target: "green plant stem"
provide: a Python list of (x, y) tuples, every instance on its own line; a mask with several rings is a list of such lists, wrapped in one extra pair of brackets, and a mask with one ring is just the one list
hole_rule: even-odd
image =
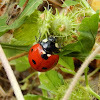
[(81, 0), (81, 1), (84, 6), (85, 8), (86, 6), (86, 8), (91, 10), (92, 14), (95, 14), (96, 13), (90, 6), (86, 0)]
[[(94, 75), (94, 74), (100, 70), (100, 67), (97, 68), (92, 72), (88, 75), (87, 76), (89, 78)], [(79, 79), (83, 81), (84, 81), (88, 80), (86, 79), (86, 75), (84, 76), (83, 76)], [(85, 78), (85, 79), (84, 80), (84, 78)]]
[(88, 86), (89, 85), (88, 80), (87, 74), (88, 70), (88, 66), (85, 70), (85, 78), (86, 86)]
[(89, 92), (98, 99), (100, 100), (100, 96), (91, 89), (89, 85), (87, 71), (88, 73), (88, 68), (86, 68), (85, 71), (85, 75), (86, 87), (87, 91)]
[(42, 89), (43, 96), (47, 98), (47, 94), (48, 95), (46, 90)]
[(90, 8), (90, 6), (86, 0), (81, 0), (82, 4), (87, 8)]
[(94, 96), (99, 100), (100, 100), (100, 96), (91, 89), (89, 85), (85, 87), (87, 88), (87, 90)]
[(29, 78), (36, 74), (37, 74), (37, 72), (33, 72), (33, 73), (26, 77), (24, 80), (20, 81), (20, 83), (26, 82)]
[(94, 75), (94, 74), (100, 70), (100, 67), (97, 68), (92, 72), (87, 76), (90, 77)]

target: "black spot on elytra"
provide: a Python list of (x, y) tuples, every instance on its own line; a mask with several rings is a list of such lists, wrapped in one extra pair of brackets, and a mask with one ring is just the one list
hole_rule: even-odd
[(31, 49), (31, 53), (33, 50), (34, 49)]
[(48, 59), (48, 58), (47, 54), (42, 54), (41, 57), (46, 60)]
[(44, 69), (48, 69), (45, 67), (41, 68)]
[(35, 65), (37, 63), (32, 59), (32, 61)]

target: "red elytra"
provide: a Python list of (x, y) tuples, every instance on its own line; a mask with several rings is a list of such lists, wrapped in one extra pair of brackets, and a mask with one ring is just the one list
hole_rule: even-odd
[(43, 50), (41, 45), (38, 43), (34, 45), (33, 45), (29, 51), (29, 55), (28, 56), (29, 62), (32, 68), (38, 71), (43, 72), (47, 71), (51, 69), (57, 64), (59, 59), (59, 55), (51, 55), (50, 58), (49, 56), (47, 60), (44, 59), (40, 56), (43, 54)]

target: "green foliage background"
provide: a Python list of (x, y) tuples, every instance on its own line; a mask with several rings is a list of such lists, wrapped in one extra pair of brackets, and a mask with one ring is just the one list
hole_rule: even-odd
[[(57, 37), (59, 46), (61, 43), (61, 47), (59, 55), (60, 58), (58, 63), (64, 67), (60, 67), (60, 68), (63, 72), (68, 73), (75, 75), (76, 74), (75, 69), (74, 63), (72, 57), (76, 57), (81, 60), (84, 61), (85, 57), (87, 57), (90, 53), (95, 43), (95, 39), (97, 34), (99, 18), (99, 14), (98, 12), (94, 14), (92, 13), (94, 13), (88, 5), (85, 0), (77, 0), (75, 1), (71, 0), (66, 0), (62, 6), (64, 7), (72, 5), (77, 6), (75, 5), (80, 4), (81, 7), (76, 10), (77, 7), (65, 16), (64, 13), (60, 14), (57, 10), (55, 15), (52, 14), (52, 9), (48, 10), (45, 8), (44, 12), (41, 12), (35, 9), (42, 3), (42, 0), (29, 0), (28, 4), (24, 11), (14, 23), (8, 26), (6, 23), (7, 16), (6, 14), (2, 17), (0, 17), (0, 36), (1, 36), (11, 29), (14, 29), (14, 36), (10, 44), (1, 43), (2, 46), (8, 58), (22, 53), (26, 51), (28, 52), (31, 46), (37, 42), (35, 38), (36, 35), (38, 41), (39, 38), (41, 33), (41, 40), (48, 37), (49, 36), (53, 36)], [(39, 98), (45, 100), (60, 100), (63, 96), (70, 83), (71, 79), (70, 79), (66, 81), (63, 79), (62, 75), (57, 72), (58, 71), (51, 70), (40, 74), (39, 77), (41, 85), (38, 87), (42, 89), (43, 96), (29, 94), (25, 95), (25, 100), (34, 100), (32, 99), (38, 100)], [(78, 83), (69, 100), (89, 100), (93, 97), (92, 96), (82, 84)], [(19, 58), (9, 63), (15, 65), (17, 71), (22, 72), (28, 69), (30, 66), (28, 62), (28, 58), (29, 57), (26, 56)], [(83, 17), (86, 16), (82, 21), (81, 23), (77, 23), (76, 20), (79, 17)], [(25, 0), (20, 0), (19, 6), (20, 5), (21, 6), (24, 4)], [(59, 29), (63, 26), (64, 26), (64, 30), (60, 31)], [(77, 37), (77, 41), (72, 37), (73, 35)], [(83, 7), (84, 3), (86, 5)], [(73, 43), (72, 40), (73, 40), (75, 41)], [(40, 16), (43, 15), (42, 17)]]

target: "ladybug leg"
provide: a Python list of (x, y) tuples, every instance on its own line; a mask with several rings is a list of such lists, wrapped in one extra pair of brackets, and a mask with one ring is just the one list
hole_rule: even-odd
[(50, 58), (51, 54), (49, 54), (44, 51), (41, 53), (44, 53), (40, 56), (44, 59), (47, 60), (48, 58), (49, 56)]
[(58, 48), (59, 48), (58, 43), (55, 43), (55, 47)]
[(41, 57), (46, 60), (48, 59), (48, 58), (47, 54), (42, 54)]
[(39, 43), (41, 39), (41, 33), (39, 29), (39, 35), (40, 33), (39, 39)]
[(37, 43), (37, 37), (35, 35), (35, 39)]

